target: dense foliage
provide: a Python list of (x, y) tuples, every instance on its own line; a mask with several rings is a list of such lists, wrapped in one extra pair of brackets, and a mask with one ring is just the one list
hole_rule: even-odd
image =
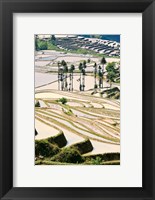
[(67, 99), (63, 97), (57, 100), (57, 102), (59, 102), (63, 104), (66, 104), (67, 103)]
[(35, 153), (36, 157), (40, 156), (47, 157), (51, 157), (61, 151), (60, 150), (58, 147), (58, 146), (55, 145), (50, 143), (46, 140), (36, 140), (35, 143)]
[(51, 161), (61, 162), (68, 163), (80, 163), (84, 162), (84, 159), (81, 155), (77, 149), (71, 148), (66, 148), (64, 149), (59, 153), (52, 158)]
[[(111, 165), (115, 164), (116, 165), (120, 164), (120, 153), (111, 153), (99, 154), (95, 155), (83, 156), (82, 154), (86, 153), (92, 150), (93, 148), (91, 143), (89, 139), (84, 141), (65, 148), (59, 148), (55, 141), (53, 140), (55, 137), (46, 139), (38, 140), (35, 141), (35, 150), (36, 164), (53, 165), (59, 165), (64, 164), (62, 165), (70, 164), (99, 165), (104, 165), (106, 164)], [(57, 135), (57, 138), (60, 134), (62, 137), (62, 133)]]

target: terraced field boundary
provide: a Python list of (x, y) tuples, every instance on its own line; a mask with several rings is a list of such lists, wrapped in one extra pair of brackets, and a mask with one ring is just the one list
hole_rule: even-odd
[[(59, 122), (56, 120), (47, 116), (41, 114), (40, 115), (37, 111), (36, 116), (40, 116), (39, 117), (44, 119), (52, 123), (53, 123), (59, 127), (64, 128), (70, 131), (71, 132), (76, 134), (84, 138), (87, 138), (97, 141), (110, 144), (118, 144), (114, 142), (109, 142), (112, 141), (111, 137), (110, 140), (109, 137), (106, 137), (98, 134), (94, 132), (87, 132), (93, 135), (95, 135), (102, 138), (107, 140), (109, 139), (110, 141), (105, 141), (95, 138), (89, 136), (89, 137), (84, 135), (84, 134), (81, 133), (77, 131), (72, 128), (71, 128), (64, 124), (60, 122)], [(68, 123), (72, 124), (79, 129), (79, 127), (78, 127), (71, 122)], [(84, 128), (83, 130), (85, 131)], [(117, 141), (119, 140), (114, 140)]]

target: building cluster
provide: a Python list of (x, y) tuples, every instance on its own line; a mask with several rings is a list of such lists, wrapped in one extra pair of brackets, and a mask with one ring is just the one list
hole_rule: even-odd
[(105, 40), (94, 38), (86, 38), (79, 36), (68, 36), (64, 37), (60, 37), (56, 39), (56, 45), (60, 48), (66, 50), (72, 50), (85, 49), (93, 51), (100, 54), (104, 54), (110, 56), (120, 56), (120, 44), (117, 42), (113, 41)]
[[(95, 38), (86, 38), (81, 36), (75, 35), (55, 35), (56, 40), (55, 41), (55, 45), (59, 48), (67, 51), (72, 50), (84, 49), (93, 51), (97, 53), (102, 54), (109, 56), (120, 56), (120, 43), (115, 41), (106, 40)], [(44, 40), (49, 39), (47, 38), (51, 36), (49, 35), (44, 35)], [(41, 35), (40, 37), (42, 37)]]

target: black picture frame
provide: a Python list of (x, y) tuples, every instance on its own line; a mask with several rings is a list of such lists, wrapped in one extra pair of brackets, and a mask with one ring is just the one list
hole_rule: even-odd
[[(154, 53), (155, 43), (155, 4), (154, 0), (84, 0), (86, 1), (78, 0), (0, 0), (0, 197), (4, 200), (26, 199), (41, 200), (47, 199), (60, 200), (74, 199), (78, 200), (89, 199), (104, 199), (113, 200), (123, 199), (125, 200), (136, 199), (143, 200), (141, 199), (151, 200), (155, 200), (155, 137), (154, 130), (155, 97), (155, 92), (154, 88), (155, 84), (155, 57)], [(17, 188), (13, 187), (13, 13), (52, 13), (50, 12), (58, 13), (56, 12), (68, 13), (74, 12), (97, 13), (101, 12), (110, 13), (142, 13), (142, 21), (143, 27), (142, 29), (143, 39), (142, 43), (143, 47), (143, 64), (142, 68), (143, 74), (143, 92), (142, 99), (143, 103), (142, 107), (143, 115), (142, 124), (143, 144), (143, 187), (131, 188), (74, 188)]]

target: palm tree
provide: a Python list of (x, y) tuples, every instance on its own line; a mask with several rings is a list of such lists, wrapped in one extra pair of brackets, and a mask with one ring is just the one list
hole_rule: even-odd
[(63, 61), (62, 59), (61, 64), (63, 66), (67, 65), (67, 64), (64, 59)]
[(99, 78), (99, 88), (103, 87), (103, 74), (101, 66), (99, 66), (98, 74)]
[(85, 59), (83, 62), (82, 68), (81, 72), (82, 70), (82, 91), (84, 91), (85, 85), (85, 73), (86, 75), (85, 70), (87, 66), (86, 63)]
[(80, 88), (79, 86), (80, 92), (82, 88), (81, 79), (81, 71), (83, 67), (82, 68), (82, 63), (79, 64), (80, 76)]
[(85, 76), (86, 72), (85, 74), (85, 68), (83, 68), (82, 71), (82, 91), (84, 91), (85, 85)]
[(63, 71), (65, 75), (64, 77), (65, 81), (65, 90), (68, 90), (68, 84), (67, 80), (68, 66), (66, 65), (62, 66), (64, 67), (63, 70)]
[(68, 86), (67, 79), (68, 67), (66, 62), (64, 61), (66, 60), (62, 60), (61, 63), (61, 64), (63, 67), (63, 80), (62, 81), (64, 86), (64, 80), (65, 82), (65, 86), (64, 87), (66, 91)]
[(95, 61), (93, 68), (94, 66), (94, 89), (98, 88), (97, 87), (96, 79), (97, 69), (97, 65)]
[(103, 73), (104, 71), (104, 65), (107, 63), (105, 57), (103, 56), (101, 60), (102, 68)]
[(59, 77), (61, 84), (61, 89), (63, 92), (64, 86), (64, 73), (63, 66), (60, 66), (59, 69)]
[[(104, 56), (103, 56), (101, 60), (102, 68), (102, 74), (104, 74), (104, 66), (107, 62)], [(102, 83), (101, 84), (103, 89), (103, 76), (102, 78)]]
[(58, 61), (57, 65), (58, 63), (58, 90), (60, 90), (60, 81), (61, 77), (60, 68), (60, 64), (62, 64)]
[(71, 72), (70, 77), (71, 78), (70, 81), (72, 80), (71, 87), (72, 92), (73, 90), (73, 72), (75, 69), (75, 67), (72, 63), (70, 70), (70, 74)]
[[(104, 65), (107, 63), (105, 57), (103, 56), (101, 60), (102, 68), (102, 74), (105, 74), (104, 73)], [(103, 75), (102, 76), (102, 89), (103, 87)]]

